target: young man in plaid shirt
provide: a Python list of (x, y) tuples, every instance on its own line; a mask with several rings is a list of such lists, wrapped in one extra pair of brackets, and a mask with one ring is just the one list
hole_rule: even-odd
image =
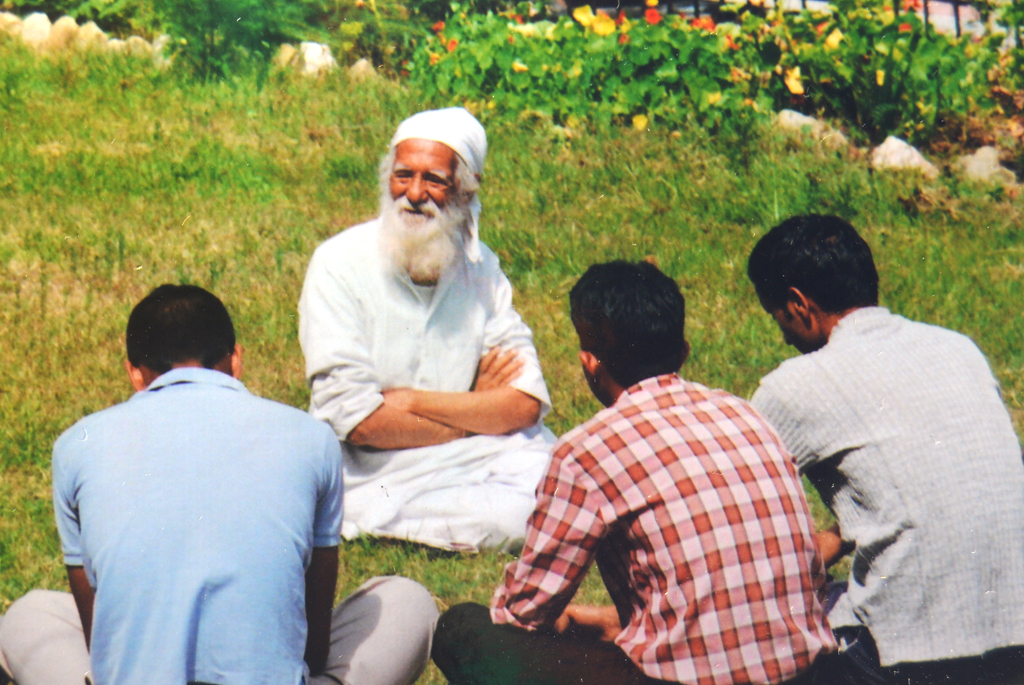
[[(616, 262), (591, 267), (570, 292), (572, 319), (580, 340), (580, 359), (590, 389), (607, 408), (563, 437), (556, 446), (529, 523), (523, 556), (505, 569), (505, 583), (495, 592), (490, 611), (474, 603), (455, 606), (440, 618), (432, 656), (453, 685), (649, 684), (664, 682), (704, 685), (818, 682), (818, 659), (836, 648), (815, 593), (823, 580), (812, 525), (795, 465), (772, 428), (744, 400), (682, 379), (677, 374), (689, 351), (683, 335), (685, 302), (676, 284), (651, 264)], [(569, 604), (595, 559), (615, 607), (592, 607)]]

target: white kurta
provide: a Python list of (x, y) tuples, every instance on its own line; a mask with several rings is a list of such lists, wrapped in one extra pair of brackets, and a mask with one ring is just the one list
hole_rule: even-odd
[(524, 536), (526, 518), (532, 510), (535, 489), (546, 467), (553, 436), (542, 424), (503, 436), (474, 436), (435, 446), (398, 450), (360, 448), (343, 441), (345, 437), (383, 402), (382, 390), (401, 387), (454, 392), (470, 390), (481, 356), (493, 346), (516, 350), (525, 363), (521, 374), (511, 385), (543, 402), (542, 417), (551, 407), (530, 331), (512, 307), (512, 289), (494, 254), (483, 245), (480, 262), (464, 260), (445, 271), (435, 289), (417, 288), (403, 270), (395, 268), (382, 252), (379, 219), (343, 231), (318, 247), (309, 265), (299, 305), (299, 333), (312, 393), (310, 413), (330, 423), (343, 443), (346, 506), (342, 533), (348, 540), (363, 533), (409, 539), (445, 548), (464, 549), (513, 544)]

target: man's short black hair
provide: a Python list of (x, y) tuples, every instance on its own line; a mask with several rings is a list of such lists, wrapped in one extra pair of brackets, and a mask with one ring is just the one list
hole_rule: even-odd
[(687, 349), (684, 336), (685, 300), (676, 283), (651, 263), (614, 261), (591, 266), (570, 291), (571, 316), (575, 325), (585, 323), (594, 337), (597, 349), (587, 350), (595, 354), (617, 384), (627, 388), (649, 377), (677, 372), (685, 359)]
[(130, 363), (136, 367), (144, 366), (162, 375), (178, 364), (195, 361), (207, 368), (213, 368), (233, 351), (236, 341), (234, 327), (226, 308), (216, 296), (198, 286), (165, 284), (158, 287), (137, 304), (129, 316), (126, 333), (127, 356)]
[(878, 276), (869, 246), (848, 222), (837, 216), (812, 215), (794, 216), (773, 228), (759, 240), (750, 255), (747, 272), (759, 297), (766, 306), (781, 308), (786, 301), (790, 288), (795, 288), (812, 300), (824, 311), (837, 314), (856, 307), (875, 306), (878, 302)]

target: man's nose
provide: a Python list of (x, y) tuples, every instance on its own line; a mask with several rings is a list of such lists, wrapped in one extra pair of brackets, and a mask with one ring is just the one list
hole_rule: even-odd
[(420, 175), (416, 173), (411, 180), (406, 191), (406, 197), (410, 203), (417, 205), (421, 203), (427, 198), (426, 185)]

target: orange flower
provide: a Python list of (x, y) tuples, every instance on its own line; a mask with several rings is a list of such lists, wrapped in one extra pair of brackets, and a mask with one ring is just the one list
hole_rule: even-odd
[(903, 5), (904, 11), (919, 11), (922, 7), (922, 0), (904, 0)]
[(510, 33), (509, 38), (509, 43), (514, 45), (514, 35)]
[(621, 26), (626, 19), (625, 11), (620, 10), (615, 20), (615, 24), (617, 27)]
[(453, 52), (456, 48), (458, 44), (458, 39), (451, 39), (447, 44), (446, 48), (449, 53)]
[(704, 30), (710, 32), (714, 32), (716, 28), (714, 21), (709, 16), (705, 16), (692, 20), (691, 25), (695, 28)]
[(652, 25), (655, 25), (662, 21), (663, 18), (656, 8), (650, 8), (645, 11), (644, 15), (647, 22)]
[(433, 25), (432, 29), (435, 33), (439, 33), (444, 30), (445, 26), (444, 21), (439, 21)]
[(739, 50), (739, 46), (734, 42), (731, 36), (727, 35), (725, 37), (726, 46), (733, 50)]
[(814, 28), (819, 36), (823, 34), (824, 30), (828, 27), (829, 23), (827, 21), (819, 24)]
[(524, 21), (522, 16), (518, 14), (513, 14), (512, 17), (516, 23), (521, 25), (525, 22)]
[(912, 26), (908, 23), (901, 23), (898, 28), (898, 32), (904, 33), (912, 32)]
[(629, 38), (628, 34), (624, 33), (622, 33), (619, 37), (618, 42), (620, 45), (624, 45), (628, 43), (629, 42)]
[(440, 59), (440, 55), (435, 53), (430, 53), (429, 62), (431, 66), (435, 65), (439, 60)]

